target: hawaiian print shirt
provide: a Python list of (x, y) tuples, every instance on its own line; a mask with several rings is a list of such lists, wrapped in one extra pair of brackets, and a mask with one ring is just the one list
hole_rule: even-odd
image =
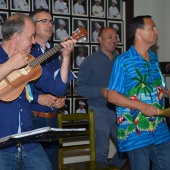
[[(132, 100), (138, 100), (145, 103), (151, 104), (159, 109), (164, 109), (164, 97), (163, 95), (164, 81), (159, 65), (158, 58), (150, 49), (149, 52), (150, 57), (149, 62), (145, 60), (142, 56), (141, 57), (132, 45), (129, 50), (118, 57), (113, 66), (112, 71), (111, 77), (108, 89), (116, 91)], [(117, 111), (118, 133), (117, 131), (118, 139), (118, 147), (121, 152), (128, 151), (146, 146), (152, 144), (159, 144), (165, 142), (170, 141), (170, 136), (167, 124), (165, 117), (160, 116), (148, 117), (143, 114), (138, 110), (132, 108), (128, 108), (122, 107), (117, 106), (116, 111)]]

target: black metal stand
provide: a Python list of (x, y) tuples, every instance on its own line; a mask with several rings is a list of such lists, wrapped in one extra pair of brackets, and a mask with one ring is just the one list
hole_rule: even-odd
[(0, 140), (0, 148), (6, 147), (5, 148), (13, 146), (18, 146), (19, 154), (18, 169), (21, 170), (22, 170), (22, 154), (23, 144), (29, 142), (51, 142), (55, 140), (60, 137), (67, 137), (71, 135), (75, 135), (80, 133), (86, 130), (85, 128), (77, 129), (72, 129), (74, 130), (68, 129), (60, 129), (60, 131), (56, 131), (51, 129), (52, 128), (47, 127), (47, 131), (46, 128), (44, 132), (38, 131), (40, 129), (37, 129), (37, 133), (32, 133), (32, 131), (22, 133), (9, 136), (10, 137), (2, 138)]
[(18, 168), (18, 170), (22, 170), (22, 142), (20, 142), (18, 143), (19, 155)]

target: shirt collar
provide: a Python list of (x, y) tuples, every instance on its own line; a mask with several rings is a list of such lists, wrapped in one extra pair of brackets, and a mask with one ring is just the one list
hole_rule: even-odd
[(41, 45), (40, 44), (40, 48), (43, 54), (47, 49), (49, 49), (50, 49), (50, 45), (47, 41), (46, 45), (46, 49), (47, 48), (46, 50), (43, 49)]
[(0, 45), (0, 54), (1, 54), (0, 58), (3, 59), (4, 62), (6, 62), (9, 58), (8, 54), (6, 53), (2, 47), (2, 45)]
[[(143, 60), (145, 59), (138, 53), (134, 47), (134, 45), (131, 45), (131, 46), (129, 50), (130, 57), (131, 56), (136, 58), (137, 57)], [(150, 61), (148, 62), (151, 62), (156, 56), (155, 52), (154, 54), (149, 48), (148, 53), (149, 51)]]
[[(118, 54), (117, 50), (114, 50), (113, 53), (113, 59), (112, 61), (113, 63), (118, 56)], [(102, 51), (100, 47), (99, 46), (98, 52), (102, 55), (100, 56), (105, 56), (106, 59), (108, 59), (108, 56)]]

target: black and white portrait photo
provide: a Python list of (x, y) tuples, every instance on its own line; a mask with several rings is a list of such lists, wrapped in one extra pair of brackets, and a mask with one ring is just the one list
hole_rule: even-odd
[(0, 0), (0, 9), (8, 9), (8, 0)]
[(91, 19), (90, 24), (91, 29), (90, 32), (91, 30), (90, 36), (91, 34), (91, 42), (94, 43), (98, 43), (98, 36), (100, 29), (106, 26), (106, 24), (105, 20), (101, 20)]
[(63, 41), (65, 37), (68, 38), (70, 34), (70, 18), (68, 17), (58, 17), (54, 16), (54, 18), (53, 18), (55, 23), (54, 26), (54, 40), (59, 41)]
[(34, 10), (39, 9), (50, 9), (50, 2), (52, 1), (48, 0), (32, 0), (32, 5)]
[(105, 4), (107, 3), (103, 3), (106, 1), (101, 0), (103, 1), (99, 0), (91, 0), (91, 4), (89, 5), (91, 5), (90, 10), (91, 8), (91, 17), (97, 17), (102, 18), (106, 17), (105, 12)]
[(79, 69), (81, 64), (85, 58), (89, 55), (89, 46), (87, 45), (75, 45), (73, 52), (73, 69)]
[[(80, 18), (72, 18), (72, 29), (74, 32), (77, 28), (81, 30), (81, 28), (84, 28), (88, 33), (89, 31), (88, 32), (89, 24), (89, 20), (88, 19)], [(87, 36), (89, 35), (85, 36), (79, 39), (78, 42), (82, 43), (86, 43), (89, 42), (89, 36)]]
[(109, 27), (113, 28), (117, 30), (117, 43), (119, 44), (123, 44), (123, 22), (121, 21), (108, 21), (108, 27)]
[(107, 10), (108, 8), (107, 13), (108, 11), (107, 16), (109, 18), (120, 19), (118, 20), (122, 19), (122, 0), (106, 0), (108, 1), (107, 5), (108, 4)]
[(86, 0), (73, 0), (72, 3), (72, 15), (76, 15), (81, 16), (82, 15), (83, 16), (87, 16), (88, 14), (88, 2), (90, 1)]
[(30, 11), (30, 0), (11, 0), (11, 9), (21, 11)]
[(70, 14), (70, 0), (52, 0), (53, 13), (55, 14), (59, 14), (68, 15)]

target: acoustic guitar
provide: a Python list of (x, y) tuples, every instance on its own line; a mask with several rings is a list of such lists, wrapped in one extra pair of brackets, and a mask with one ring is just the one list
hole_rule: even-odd
[[(28, 54), (29, 59), (28, 61), (28, 65), (20, 69), (14, 70), (10, 73), (1, 81), (0, 82), (0, 100), (5, 101), (10, 101), (14, 100), (20, 95), (27, 83), (33, 81), (37, 79), (41, 76), (42, 72), (42, 68), (41, 68), (40, 64), (56, 53), (62, 49), (63, 49), (63, 46), (60, 44), (55, 46), (43, 54), (36, 58), (35, 59), (32, 55)], [(76, 30), (69, 39), (73, 39), (78, 40), (81, 38), (85, 37), (87, 35), (87, 31), (83, 28)]]

